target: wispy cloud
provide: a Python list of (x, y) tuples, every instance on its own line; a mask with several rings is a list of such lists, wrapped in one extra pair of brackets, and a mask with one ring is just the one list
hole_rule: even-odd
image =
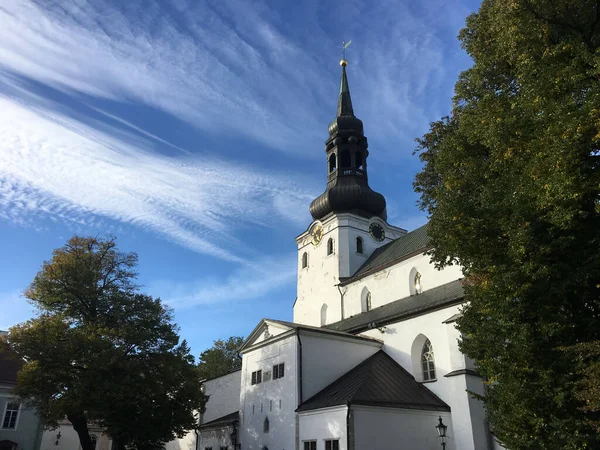
[[(16, 222), (25, 222), (41, 215), (88, 223), (96, 217), (105, 217), (151, 230), (194, 250), (231, 261), (244, 262), (254, 251), (235, 238), (239, 228), (251, 225), (264, 225), (270, 216), (289, 221), (295, 219), (288, 207), (290, 203), (305, 204), (310, 197), (305, 187), (288, 178), (265, 173), (254, 167), (243, 167), (208, 157), (196, 158), (169, 158), (153, 152), (148, 144), (136, 139), (137, 145), (81, 123), (36, 104), (25, 103), (0, 95), (0, 156), (0, 216)], [(285, 208), (280, 204), (282, 195), (286, 198)]]
[(177, 283), (165, 280), (152, 282), (147, 286), (150, 291), (159, 296), (169, 305), (179, 310), (201, 305), (210, 305), (235, 300), (250, 300), (261, 297), (293, 283), (297, 274), (296, 269), (297, 263), (295, 254), (276, 257), (263, 257), (248, 266), (243, 266), (223, 278), (209, 276), (196, 281)]
[[(413, 138), (415, 130), (429, 121), (427, 110), (436, 106), (424, 103), (424, 94), (452, 84), (446, 78), (450, 55), (444, 55), (446, 38), (453, 38), (467, 11), (464, 7), (436, 1), (429, 11), (393, 0), (376, 4), (347, 1), (326, 10), (319, 3), (307, 2), (292, 12), (301, 27), (295, 30), (289, 14), (283, 15), (265, 3), (224, 0), (219, 2), (176, 2), (134, 1), (111, 3), (101, 0), (40, 4), (13, 0), (5, 0), (0, 11), (4, 37), (0, 43), (0, 67), (62, 90), (121, 101), (137, 102), (155, 107), (208, 131), (220, 133), (227, 132), (249, 137), (282, 151), (297, 150), (301, 140), (320, 146), (326, 125), (335, 107), (333, 58), (343, 37), (332, 32), (331, 24), (343, 24), (343, 33), (353, 37), (351, 83), (361, 99), (359, 113), (375, 138)], [(444, 21), (439, 17), (440, 8), (444, 10)]]

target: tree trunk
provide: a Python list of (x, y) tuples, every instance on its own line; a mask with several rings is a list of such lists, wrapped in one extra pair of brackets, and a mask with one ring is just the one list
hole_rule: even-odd
[(84, 414), (80, 413), (73, 413), (67, 414), (67, 418), (72, 424), (74, 429), (78, 435), (82, 450), (95, 450), (93, 442), (89, 434), (87, 420)]

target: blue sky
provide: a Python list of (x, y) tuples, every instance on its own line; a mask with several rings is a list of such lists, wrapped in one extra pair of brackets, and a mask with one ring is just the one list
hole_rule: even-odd
[(34, 313), (21, 294), (54, 248), (60, 247), (73, 235), (115, 234), (121, 250), (138, 252), (140, 279), (146, 293), (158, 296), (174, 308), (176, 319), (196, 356), (216, 339), (248, 334), (263, 316), (291, 321), (295, 296), (296, 262), (294, 238), (310, 225), (309, 202), (324, 190), (326, 175), (324, 144), (337, 104), (341, 42), (350, 39), (348, 76), (356, 115), (363, 120), (370, 145), (369, 176), (371, 186), (386, 196), (390, 223), (411, 230), (427, 221), (417, 206), (411, 183), (420, 166), (413, 141), (427, 130), (429, 122), (449, 113), (454, 84), (459, 73), (471, 64), (456, 38), (467, 15), (479, 6), (475, 1), (231, 1), (227, 0), (61, 1), (3, 0), (0, 6), (0, 322), (0, 330), (27, 319)]

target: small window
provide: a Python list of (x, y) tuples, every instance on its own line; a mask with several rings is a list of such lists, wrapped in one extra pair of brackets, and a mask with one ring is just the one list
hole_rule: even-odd
[(303, 269), (308, 267), (308, 256), (306, 252), (304, 252), (302, 256), (302, 267)]
[(356, 167), (357, 168), (361, 169), (363, 165), (363, 156), (361, 152), (357, 152), (355, 155)]
[(304, 444), (303, 447), (304, 450), (316, 450), (317, 448), (317, 441), (304, 441), (303, 444)]
[(357, 237), (356, 240), (356, 252), (360, 254), (364, 253), (363, 252), (363, 241), (361, 237)]
[(228, 447), (224, 446), (220, 446), (220, 450), (228, 450)]
[(258, 384), (262, 382), (262, 370), (260, 370), (252, 372), (252, 376), (251, 383), (253, 385)]
[(255, 414), (255, 405), (252, 405), (252, 414)]
[(422, 350), (421, 357), (422, 371), (423, 377), (423, 381), (430, 381), (436, 379), (434, 356), (433, 348), (430, 341), (426, 340)]
[(334, 251), (334, 243), (332, 238), (331, 237), (328, 241), (327, 246), (327, 255), (332, 255)]
[(371, 293), (369, 291), (366, 295), (366, 312), (371, 311), (372, 307)]
[(269, 407), (270, 411), (271, 412), (273, 408), (273, 402), (274, 401), (270, 400), (270, 409)]
[(281, 364), (274, 365), (273, 368), (273, 380), (281, 378), (284, 376), (284, 363), (279, 363)]
[(336, 165), (337, 159), (335, 153), (331, 155), (329, 159), (329, 172), (331, 173), (335, 171), (337, 167), (337, 163)]
[(325, 326), (327, 322), (327, 311), (328, 307), (326, 303), (322, 305), (321, 312), (321, 326)]
[(341, 152), (340, 161), (340, 167), (343, 168), (349, 168), (351, 165), (351, 158), (349, 150), (345, 150)]
[(260, 410), (262, 414), (263, 411), (263, 404), (261, 401), (261, 407)]
[(418, 272), (415, 273), (414, 280), (413, 280), (415, 292), (417, 295), (421, 293), (422, 291), (421, 274)]
[(325, 440), (325, 450), (339, 450), (339, 439), (334, 439), (336, 440)]
[(2, 424), (2, 429), (12, 429), (12, 430), (16, 429), (17, 421), (20, 408), (20, 402), (11, 402), (9, 401), (6, 406), (6, 408)]
[(265, 433), (269, 433), (269, 430), (270, 426), (268, 417), (266, 417), (264, 421), (263, 428), (263, 432)]

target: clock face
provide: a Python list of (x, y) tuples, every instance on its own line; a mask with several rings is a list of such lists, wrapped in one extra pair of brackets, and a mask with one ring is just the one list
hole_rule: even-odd
[(315, 246), (319, 244), (322, 238), (323, 234), (323, 229), (322, 225), (318, 224), (316, 225), (315, 225), (311, 231), (312, 243)]
[(383, 241), (385, 237), (385, 231), (381, 225), (377, 223), (372, 223), (369, 228), (369, 231), (372, 237), (377, 241)]

